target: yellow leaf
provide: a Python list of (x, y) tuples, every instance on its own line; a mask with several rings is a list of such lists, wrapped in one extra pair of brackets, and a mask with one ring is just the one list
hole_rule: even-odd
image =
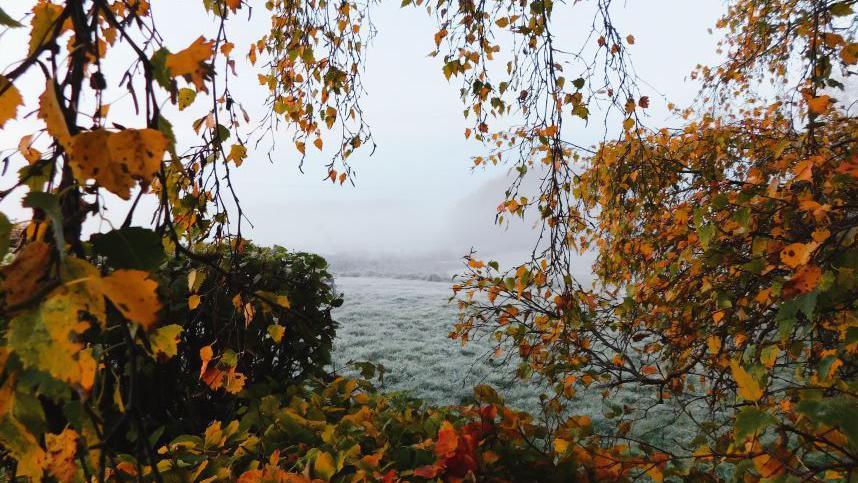
[(323, 148), (323, 142), (321, 138), (316, 138), (313, 143), (316, 148), (320, 150), (324, 149)]
[(63, 6), (45, 2), (39, 2), (33, 9), (33, 16), (31, 22), (31, 26), (29, 46), (29, 55), (34, 53), (51, 39), (56, 28), (56, 23), (63, 11)]
[(815, 243), (804, 244), (802, 243), (795, 243), (785, 246), (780, 253), (780, 257), (783, 263), (791, 268), (795, 268), (808, 263), (811, 253), (816, 247)]
[(185, 76), (189, 76), (199, 91), (204, 89), (204, 77), (209, 73), (210, 69), (202, 63), (211, 58), (213, 54), (214, 43), (211, 41), (206, 41), (204, 37), (200, 36), (187, 48), (175, 54), (168, 54), (165, 65), (169, 69), (171, 77)]
[(168, 145), (166, 137), (159, 131), (152, 129), (127, 129), (115, 133), (111, 133), (103, 129), (77, 134), (73, 139), (70, 163), (78, 181), (83, 183), (90, 179), (94, 179), (106, 189), (126, 200), (130, 198), (130, 190), (137, 180), (148, 183), (160, 169), (161, 162)]
[(567, 440), (560, 438), (555, 438), (553, 444), (554, 449), (555, 453), (562, 455), (566, 453), (570, 444)]
[(176, 324), (171, 324), (154, 330), (149, 336), (149, 341), (153, 351), (156, 356), (162, 356), (167, 359), (169, 359), (177, 355), (178, 351), (178, 345), (183, 328)]
[(180, 111), (185, 109), (191, 105), (194, 101), (196, 97), (197, 93), (195, 90), (188, 88), (183, 88), (179, 90), (177, 97), (178, 105)]
[(114, 272), (101, 280), (100, 284), (103, 292), (124, 317), (142, 326), (147, 330), (156, 324), (161, 306), (157, 293), (158, 283), (148, 277), (148, 273), (143, 271), (123, 269)]
[(630, 117), (624, 120), (623, 124), (623, 128), (627, 131), (631, 130), (635, 125), (635, 120)]
[(231, 394), (236, 394), (240, 392), (243, 388), (245, 384), (246, 380), (246, 375), (236, 372), (234, 368), (230, 368), (230, 370), (226, 373), (225, 378), (224, 387), (226, 391)]
[(23, 99), (17, 88), (4, 77), (0, 76), (0, 100), (0, 128), (2, 128), (6, 121), (16, 118), (18, 107), (23, 104)]
[(314, 461), (313, 468), (313, 475), (329, 482), (336, 472), (333, 457), (328, 453), (324, 451), (320, 451)]
[(757, 401), (763, 396), (763, 392), (758, 383), (735, 359), (730, 364), (733, 377), (738, 386), (738, 393), (741, 398), (748, 401)]
[(220, 51), (223, 55), (228, 57), (234, 48), (234, 44), (230, 42), (226, 42), (220, 47)]
[(45, 91), (40, 97), (40, 105), (38, 117), (45, 121), (48, 133), (55, 138), (60, 145), (68, 152), (71, 148), (72, 144), (72, 137), (59, 103), (55, 87), (55, 82), (51, 79), (47, 79)]
[(283, 326), (276, 324), (272, 324), (268, 326), (267, 331), (275, 343), (279, 344), (281, 341), (285, 332), (285, 328)]
[(57, 380), (76, 385), (88, 393), (94, 382), (96, 363), (90, 350), (84, 348), (82, 344), (75, 341), (91, 326), (88, 322), (81, 320), (78, 315), (80, 311), (75, 298), (60, 287), (49, 294), (40, 305), (11, 319), (8, 332), (8, 345), (26, 367), (33, 367), (48, 373)]
[(707, 338), (707, 347), (708, 353), (712, 354), (716, 354), (720, 351), (722, 343), (719, 337), (713, 335)]
[(231, 160), (235, 163), (236, 167), (241, 166), (244, 160), (247, 156), (247, 149), (244, 145), (236, 144), (231, 147), (229, 155), (227, 156), (227, 160)]
[(193, 294), (195, 295), (191, 295), (188, 299), (188, 305), (189, 309), (193, 310), (195, 309), (200, 305), (201, 301), (201, 297), (199, 295)]

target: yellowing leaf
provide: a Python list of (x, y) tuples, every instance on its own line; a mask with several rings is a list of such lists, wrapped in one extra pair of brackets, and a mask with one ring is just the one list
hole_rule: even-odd
[(267, 331), (268, 333), (274, 341), (274, 342), (279, 344), (281, 341), (285, 332), (285, 328), (283, 326), (276, 324), (272, 324), (268, 326)]
[(45, 440), (47, 451), (47, 472), (60, 482), (70, 482), (78, 480), (78, 467), (76, 463), (76, 459), (78, 435), (74, 430), (67, 428), (60, 434), (45, 434)]
[(226, 391), (231, 394), (236, 394), (240, 392), (243, 388), (245, 384), (246, 380), (246, 375), (236, 372), (235, 368), (231, 368), (225, 375), (225, 380), (223, 384)]
[(555, 453), (562, 455), (565, 454), (568, 449), (570, 444), (569, 441), (561, 438), (555, 438), (553, 444), (554, 449)]
[(96, 363), (90, 350), (85, 349), (76, 339), (90, 327), (89, 323), (80, 319), (76, 299), (67, 292), (57, 289), (47, 296), (42, 304), (12, 319), (9, 326), (8, 337), (8, 345), (26, 367), (33, 367), (48, 373), (57, 380), (76, 385), (88, 393), (94, 382)]
[(45, 2), (39, 2), (33, 9), (33, 16), (31, 22), (31, 26), (29, 46), (29, 54), (33, 54), (51, 38), (53, 33), (56, 28), (56, 23), (63, 11), (63, 6)]
[(2, 288), (5, 294), (5, 307), (15, 306), (23, 303), (36, 296), (38, 291), (46, 282), (51, 254), (51, 247), (46, 243), (38, 241), (27, 244), (19, 253), (11, 263), (0, 270), (0, 276), (2, 276)]
[(828, 109), (831, 102), (830, 96), (824, 95), (823, 96), (813, 97), (809, 97), (805, 100), (807, 100), (808, 108), (811, 113), (818, 115), (824, 114)]
[(214, 45), (213, 41), (206, 41), (204, 37), (200, 36), (187, 48), (175, 54), (168, 54), (165, 65), (169, 69), (171, 77), (184, 76), (189, 76), (197, 88), (197, 90), (204, 90), (204, 77), (209, 74), (210, 68), (202, 63), (212, 57)]
[(247, 156), (247, 148), (239, 144), (236, 144), (231, 147), (229, 155), (227, 156), (227, 160), (231, 160), (235, 163), (236, 167), (241, 166), (244, 160)]
[(189, 309), (194, 310), (200, 305), (201, 301), (201, 296), (195, 294), (188, 297), (188, 305)]
[(715, 335), (707, 337), (707, 349), (709, 354), (716, 354), (720, 351), (722, 344), (721, 339)]
[(313, 464), (313, 475), (329, 482), (334, 475), (335, 475), (336, 471), (333, 458), (330, 454), (324, 451), (320, 451), (316, 457)]
[(748, 401), (757, 401), (763, 396), (763, 392), (758, 383), (735, 359), (730, 364), (733, 377), (738, 386), (738, 393), (741, 398)]
[(795, 268), (808, 262), (811, 254), (815, 247), (814, 243), (807, 244), (799, 243), (795, 243), (785, 246), (780, 253), (780, 258), (783, 263), (791, 268)]
[(211, 345), (205, 346), (200, 349), (199, 353), (202, 363), (200, 373), (201, 378), (206, 371), (207, 367), (213, 356), (213, 351)]
[(168, 145), (166, 137), (159, 131), (152, 129), (128, 129), (115, 133), (111, 133), (103, 129), (77, 134), (73, 140), (70, 163), (78, 181), (83, 183), (90, 179), (94, 179), (103, 187), (126, 200), (130, 198), (130, 190), (137, 180), (148, 182), (160, 169), (160, 164)]
[(18, 107), (23, 104), (23, 99), (17, 88), (4, 77), (0, 76), (0, 100), (0, 128), (2, 128), (6, 121), (16, 118)]
[(179, 110), (183, 110), (190, 106), (194, 101), (196, 97), (197, 93), (195, 90), (188, 88), (183, 88), (179, 90), (177, 97)]
[(166, 326), (158, 328), (149, 335), (149, 341), (152, 349), (156, 356), (162, 357), (169, 359), (177, 355), (178, 351), (178, 345), (183, 328), (176, 324), (171, 324)]
[(139, 324), (148, 330), (158, 321), (158, 312), (162, 309), (157, 294), (158, 283), (150, 279), (147, 272), (136, 270), (129, 270), (123, 269), (114, 272), (100, 281), (101, 289), (105, 295), (122, 314), (127, 319)]
[(631, 117), (624, 119), (623, 126), (624, 130), (628, 131), (632, 129), (635, 125), (635, 121)]
[(45, 91), (40, 97), (40, 105), (38, 117), (45, 121), (48, 133), (55, 138), (60, 145), (68, 152), (72, 146), (72, 137), (59, 103), (55, 87), (55, 82), (51, 79), (47, 79)]

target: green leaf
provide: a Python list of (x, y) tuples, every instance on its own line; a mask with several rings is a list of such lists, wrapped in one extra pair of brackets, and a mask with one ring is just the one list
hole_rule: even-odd
[(858, 449), (858, 420), (855, 409), (856, 405), (855, 399), (847, 396), (820, 400), (804, 400), (798, 403), (796, 409), (815, 424), (822, 424), (840, 429), (846, 437), (849, 445), (853, 450)]
[(715, 226), (710, 223), (706, 223), (697, 230), (698, 236), (703, 246), (707, 247), (714, 236), (716, 231)]
[(502, 401), (500, 397), (496, 391), (491, 387), (487, 385), (482, 384), (474, 387), (474, 396), (477, 401), (483, 403), (499, 403)]
[(165, 48), (161, 48), (153, 54), (150, 60), (153, 76), (158, 83), (162, 87), (169, 90), (171, 82), (169, 71), (166, 66), (166, 59), (170, 52)]
[(140, 227), (128, 227), (101, 234), (95, 234), (90, 238), (95, 254), (105, 257), (110, 265), (115, 268), (132, 269), (151, 271), (157, 268), (165, 258), (161, 237), (154, 231)]
[(12, 18), (7, 14), (0, 7), (0, 25), (1, 25), (13, 28), (18, 28), (23, 25)]
[(63, 229), (62, 213), (57, 196), (49, 193), (41, 192), (31, 192), (26, 195), (23, 202), (23, 206), (36, 209), (41, 209), (51, 222), (54, 236), (57, 247), (61, 257), (64, 255), (65, 243)]
[(760, 434), (766, 427), (777, 423), (777, 419), (769, 413), (755, 407), (749, 406), (741, 410), (736, 416), (734, 424), (734, 437), (737, 444), (740, 444), (750, 437)]
[(848, 2), (839, 2), (834, 4), (830, 6), (830, 11), (833, 16), (839, 17), (851, 15), (854, 12)]
[(13, 226), (6, 215), (0, 212), (0, 262), (5, 257), (8, 252), (12, 228)]

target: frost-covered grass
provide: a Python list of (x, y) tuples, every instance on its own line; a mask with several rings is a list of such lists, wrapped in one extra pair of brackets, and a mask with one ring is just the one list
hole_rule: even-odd
[[(450, 283), (388, 278), (339, 276), (336, 280), (336, 288), (345, 295), (345, 304), (334, 312), (334, 317), (339, 323), (333, 357), (334, 370), (342, 370), (349, 360), (367, 361), (385, 366), (384, 390), (405, 392), (434, 404), (455, 404), (470, 401), (474, 384), (489, 384), (496, 388), (510, 406), (534, 413), (539, 413), (539, 394), (546, 389), (513, 379), (514, 366), (501, 366), (485, 357), (494, 347), (486, 340), (471, 341), (465, 348), (447, 336), (456, 319), (457, 310), (454, 304), (446, 302), (451, 294)], [(569, 413), (591, 417), (598, 430), (601, 425), (617, 424), (604, 416), (614, 408), (636, 405), (644, 389), (623, 388), (605, 397), (597, 390), (581, 392), (568, 406)], [(690, 427), (687, 421), (675, 421), (667, 404), (650, 408), (644, 420), (637, 424), (634, 433), (656, 444), (672, 445), (673, 438), (688, 439)]]

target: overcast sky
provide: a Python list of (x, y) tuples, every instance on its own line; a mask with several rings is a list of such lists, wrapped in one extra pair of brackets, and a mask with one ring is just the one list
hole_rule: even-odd
[[(440, 72), (440, 61), (426, 56), (433, 49), (434, 20), (417, 8), (399, 9), (399, 0), (390, 0), (377, 7), (373, 19), (379, 32), (368, 52), (368, 62), (364, 80), (367, 92), (363, 104), (379, 148), (373, 156), (361, 150), (350, 160), (358, 173), (357, 186), (341, 186), (322, 181), (324, 156), (310, 149), (303, 176), (297, 171), (297, 155), (287, 137), (276, 147), (271, 164), (264, 152), (252, 153), (235, 174), (243, 206), (255, 227), (247, 236), (258, 242), (331, 254), (349, 252), (449, 253), (464, 254), (472, 245), (484, 252), (530, 247), (529, 230), (514, 227), (507, 233), (492, 224), (496, 206), (502, 198), (506, 168), (471, 171), (470, 157), (481, 152), (481, 146), (462, 137), (466, 127), (456, 81), (448, 83)], [(654, 124), (664, 119), (667, 101), (685, 105), (693, 98), (697, 87), (686, 78), (696, 63), (713, 61), (716, 38), (708, 33), (723, 6), (719, 0), (629, 0), (624, 7), (618, 0), (615, 18), (620, 28), (637, 38), (631, 52), (637, 72), (653, 89), (649, 93)], [(154, 12), (168, 45), (178, 50), (200, 35), (211, 37), (216, 27), (213, 20), (202, 12), (201, 0), (152, 0)], [(556, 5), (554, 27), (561, 47), (574, 41), (588, 29), (591, 20), (587, 6)], [(238, 51), (246, 52), (248, 43), (263, 34), (267, 24), (262, 0), (250, 2), (257, 5), (252, 22), (235, 19), (229, 28)], [(257, 83), (255, 70), (239, 65), (240, 98), (251, 115), (263, 112), (264, 90)], [(19, 29), (0, 38), (0, 69), (7, 72), (26, 49), (26, 31)], [(16, 149), (20, 137), (39, 125), (32, 121), (9, 121), (0, 134), (0, 150)], [(571, 134), (580, 145), (598, 142), (602, 131), (577, 120)], [(16, 18), (23, 17), (32, 1), (2, 0), (3, 9)], [(31, 107), (43, 87), (38, 81), (19, 85)], [(0, 203), (0, 209), (11, 216), (24, 216), (15, 198)], [(181, 113), (189, 119), (200, 116), (200, 111)]]

